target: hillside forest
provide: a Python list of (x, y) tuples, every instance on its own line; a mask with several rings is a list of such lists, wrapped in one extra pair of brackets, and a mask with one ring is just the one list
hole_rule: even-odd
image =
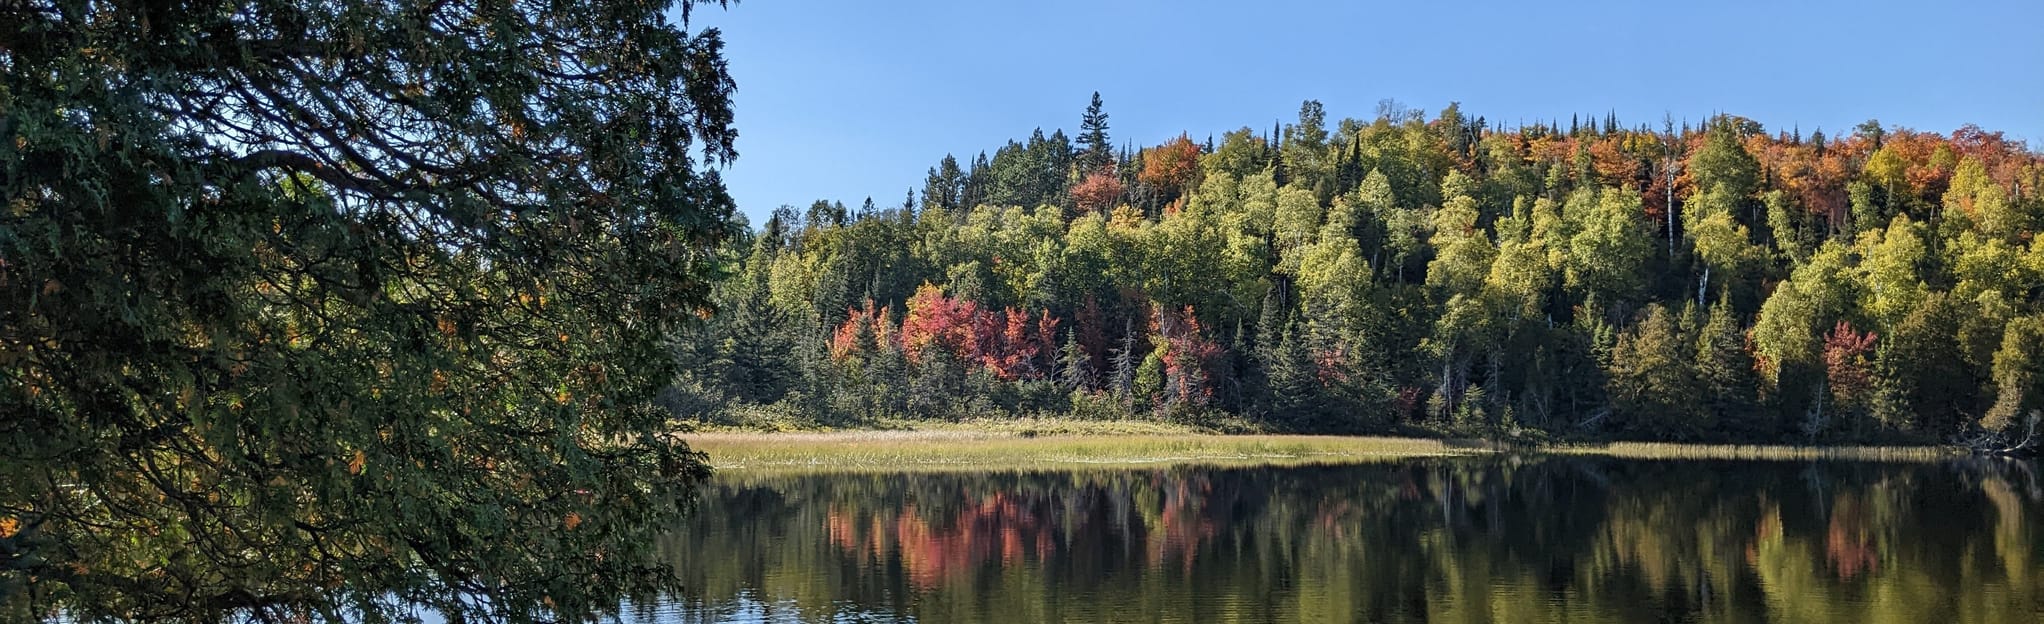
[(1774, 128), (1727, 113), (1702, 121), (1626, 125), (1612, 114), (1503, 127), (1450, 106), (1431, 116), (1386, 100), (1373, 119), (1328, 121), (1321, 103), (1305, 101), (1293, 122), (1141, 147), (1115, 143), (1098, 93), (1073, 134), (1039, 131), (965, 160), (945, 155), (902, 200), (780, 208), (721, 248), (729, 272), (712, 295), (717, 308), (671, 341), (681, 371), (662, 401), (685, 419), (724, 423), (853, 425), (903, 420), (1041, 416), (1163, 420), (1273, 431), (1463, 435), (1520, 438), (1813, 442), (1879, 441), (1960, 442), (2001, 449), (2028, 445), (2044, 400), (2044, 157), (2002, 134), (1968, 126), (1946, 135), (1868, 122), (1840, 133)]

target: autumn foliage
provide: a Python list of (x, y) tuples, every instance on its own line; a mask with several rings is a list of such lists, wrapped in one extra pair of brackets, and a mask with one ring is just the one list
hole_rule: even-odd
[(978, 304), (951, 297), (934, 285), (925, 284), (907, 301), (908, 311), (898, 328), (891, 325), (887, 308), (876, 308), (870, 300), (864, 308), (851, 309), (847, 320), (834, 331), (830, 350), (833, 358), (842, 361), (870, 345), (876, 348), (891, 348), (898, 344), (912, 363), (923, 363), (939, 350), (957, 361), (975, 364), (988, 370), (1001, 380), (1036, 379), (1047, 377), (1060, 321), (1047, 311), (1029, 312), (1013, 308), (983, 310)]
[(1844, 404), (1860, 404), (1870, 397), (1873, 375), (1870, 355), (1877, 337), (1871, 332), (1861, 333), (1856, 331), (1849, 322), (1840, 321), (1826, 337), (1824, 343), (1824, 357), (1827, 375), (1832, 393)]
[(938, 287), (925, 283), (909, 300), (900, 331), (902, 345), (911, 361), (919, 363), (927, 359), (932, 349), (942, 349), (962, 359), (975, 359), (979, 351), (980, 337), (975, 326), (980, 314), (977, 304), (969, 301), (960, 301), (947, 296)]
[[(1402, 113), (1329, 125), (1310, 102), (1296, 123), (1228, 132), (1197, 144), (1185, 133), (1150, 148), (1078, 164), (1051, 134), (1047, 156), (1010, 148), (955, 175), (933, 174), (933, 196), (971, 199), (869, 215), (847, 223), (777, 213), (759, 268), (780, 308), (833, 310), (829, 354), (855, 375), (822, 413), (916, 417), (970, 414), (1196, 417), (1223, 412), (1276, 429), (1317, 432), (1520, 427), (1558, 433), (1717, 441), (1843, 441), (1885, 436), (1933, 441), (1979, 429), (2000, 430), (2044, 405), (2031, 381), (2032, 339), (2004, 336), (2010, 323), (2044, 317), (2035, 297), (2044, 269), (2044, 157), (2022, 142), (1969, 126), (1947, 135), (1871, 123), (1829, 132), (1774, 128), (1730, 114), (1684, 123), (1536, 123), (1501, 128), (1452, 110), (1431, 121)], [(902, 357), (869, 364), (863, 352), (898, 348)], [(1993, 404), (2005, 419), (1970, 413)]]
[(1145, 151), (1143, 168), (1138, 175), (1138, 182), (1173, 194), (1185, 190), (1198, 170), (1198, 160), (1201, 150), (1187, 135), (1182, 135), (1164, 144)]
[(1070, 193), (1073, 206), (1082, 213), (1103, 212), (1110, 208), (1124, 193), (1125, 187), (1112, 167), (1106, 167), (1088, 175), (1071, 189)]
[(1210, 381), (1215, 377), (1214, 370), (1224, 350), (1204, 332), (1192, 306), (1176, 310), (1159, 305), (1154, 308), (1154, 322), (1159, 335), (1160, 356), (1165, 366), (1166, 391), (1176, 400), (1203, 405), (1212, 398), (1213, 392)]
[(869, 349), (877, 350), (897, 348), (896, 338), (897, 332), (891, 321), (891, 309), (883, 307), (876, 308), (875, 302), (868, 298), (863, 307), (848, 310), (848, 318), (833, 333), (829, 348), (832, 358), (840, 361)]

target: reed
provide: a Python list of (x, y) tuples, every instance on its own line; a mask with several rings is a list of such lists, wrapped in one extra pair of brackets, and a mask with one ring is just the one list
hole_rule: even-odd
[(786, 470), (817, 471), (1034, 469), (1177, 464), (1206, 465), (1289, 465), (1319, 463), (1349, 463), (1474, 454), (1493, 452), (1488, 447), (1434, 439), (1284, 435), (1116, 434), (1034, 435), (964, 430), (919, 430), (915, 431), (856, 431), (816, 433), (701, 433), (684, 435), (691, 446), (708, 454), (712, 465), (723, 470)]
[(1905, 462), (1936, 461), (1967, 455), (1966, 449), (1944, 446), (1816, 446), (1703, 444), (1616, 442), (1604, 444), (1556, 446), (1545, 450), (1552, 453), (1598, 455), (1631, 459), (1811, 460), (1839, 460)]

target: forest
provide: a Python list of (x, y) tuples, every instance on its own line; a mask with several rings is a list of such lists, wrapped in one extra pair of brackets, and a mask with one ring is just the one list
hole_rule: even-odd
[[(1165, 430), (1394, 434), (1521, 441), (1612, 440), (1958, 443), (2003, 452), (2031, 447), (2044, 404), (2044, 157), (2020, 140), (1970, 126), (1943, 135), (1872, 122), (1832, 136), (1730, 117), (1625, 125), (1614, 114), (1505, 126), (1450, 106), (1432, 116), (1386, 101), (1371, 119), (1330, 121), (1319, 102), (1303, 102), (1295, 121), (1146, 145), (1114, 136), (1097, 93), (1073, 133), (1040, 131), (964, 159), (942, 155), (900, 203), (824, 201), (746, 221), (724, 179), (741, 148), (721, 17), (733, 0), (411, 3), (365, 0), (187, 0), (169, 4), (42, 0), (0, 10), (0, 622), (583, 622), (646, 619), (710, 581), (748, 553), (662, 552), (691, 516), (758, 526), (721, 546), (793, 533), (773, 496), (698, 513), (704, 495), (735, 491), (689, 427), (863, 427), (1041, 417)], [(1856, 490), (1808, 497), (1849, 509), (1827, 543), (1849, 567), (1886, 556), (1889, 585), (1931, 577), (2003, 582), (1964, 567), (1989, 539), (2009, 570), (2027, 569), (2018, 485), (1982, 470), (1982, 499), (1954, 499), (1942, 476), (1903, 472), (1876, 485), (1911, 508), (1987, 499), (2001, 519), (1965, 513), (1860, 522)], [(1289, 509), (1320, 509), (1333, 531), (1442, 512), (1474, 491), (1526, 503), (1506, 485), (1600, 480), (1595, 464), (1559, 463), (1447, 479), (1447, 465), (1321, 472), (1362, 483), (1356, 501), (1396, 515), (1344, 511), (1334, 489), (1173, 503), (1171, 528), (1267, 501), (1280, 512), (1243, 518), (1244, 528), (1309, 526)], [(1777, 531), (1763, 495), (1725, 494), (1727, 513), (1693, 513), (1774, 579), (1816, 543), (1800, 519)], [(928, 513), (1028, 520), (1093, 500), (1127, 500), (1164, 515), (1161, 482), (1130, 475), (1070, 483), (1099, 494), (1020, 496), (1014, 514), (932, 496)], [(888, 508), (904, 490), (850, 478), (790, 485), (783, 501), (866, 494), (876, 506), (810, 516), (846, 522), (845, 545), (932, 527)], [(1750, 484), (1751, 476), (1638, 481), (1679, 503), (1711, 502), (1660, 483)], [(964, 496), (1051, 479), (923, 480)], [(1271, 482), (1238, 473), (1178, 480), (1180, 494)], [(1858, 538), (1953, 546), (1962, 565)], [(1616, 534), (1652, 532), (1614, 501)], [(762, 21), (742, 31), (754, 41), (791, 40)], [(1883, 530), (1922, 525), (1965, 540)], [(763, 114), (757, 128), (791, 127), (789, 115)], [(1828, 468), (1793, 477), (1819, 491)]]
[(660, 400), (682, 418), (712, 423), (851, 426), (896, 420), (1045, 416), (1158, 420), (1275, 431), (1484, 436), (1511, 439), (1613, 439), (1825, 443), (1868, 441), (1959, 443), (2000, 450), (2030, 446), (2044, 397), (2044, 194), (2044, 156), (2001, 134), (1969, 125), (1946, 135), (1868, 121), (1840, 134), (1767, 127), (1735, 115), (1627, 126), (1614, 113), (1504, 127), (1451, 105), (1433, 115), (1385, 100), (1372, 118), (1329, 122), (1319, 101), (1303, 102), (1294, 122), (1142, 147), (1116, 143), (1097, 92), (1073, 134), (1040, 131), (964, 161), (947, 154), (900, 203), (818, 201), (803, 210), (785, 206), (721, 247), (730, 272), (711, 296), (718, 310), (669, 341), (682, 372)]

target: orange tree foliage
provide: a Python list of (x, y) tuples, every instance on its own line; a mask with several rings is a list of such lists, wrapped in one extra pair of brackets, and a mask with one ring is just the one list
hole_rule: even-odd
[(852, 356), (864, 353), (869, 349), (879, 351), (895, 348), (895, 332), (892, 326), (890, 308), (878, 307), (872, 299), (867, 299), (863, 307), (848, 309), (848, 318), (834, 331), (829, 347), (830, 356), (835, 360), (842, 361)]
[(1899, 129), (1884, 136), (1883, 145), (1869, 157), (1864, 166), (1864, 175), (1898, 195), (1903, 195), (1927, 204), (1935, 204), (1943, 194), (1959, 159), (1949, 143), (1938, 134)]
[(919, 363), (925, 360), (931, 349), (941, 348), (962, 359), (976, 359), (979, 351), (979, 336), (973, 327), (980, 313), (977, 304), (970, 301), (961, 301), (947, 296), (936, 286), (925, 282), (908, 301), (900, 332), (901, 343), (910, 361)]
[(1851, 143), (1839, 142), (1820, 152), (1813, 143), (1794, 143), (1757, 137), (1746, 146), (1762, 166), (1764, 176), (1775, 181), (1776, 185), (1790, 192), (1805, 210), (1826, 219), (1834, 229), (1842, 225), (1848, 214), (1849, 205), (1846, 184), (1851, 179), (1855, 154)]
[(1070, 193), (1073, 204), (1081, 214), (1108, 210), (1122, 196), (1125, 187), (1111, 165), (1091, 173), (1071, 188)]
[(1145, 152), (1143, 169), (1138, 175), (1138, 179), (1142, 184), (1165, 191), (1170, 196), (1187, 189), (1198, 169), (1198, 160), (1201, 150), (1187, 135), (1181, 136)]
[(1176, 310), (1157, 304), (1153, 312), (1160, 357), (1163, 362), (1167, 391), (1175, 400), (1204, 405), (1212, 396), (1213, 370), (1223, 352), (1222, 348), (1204, 332), (1192, 306)]
[(1876, 336), (1873, 332), (1860, 333), (1856, 331), (1849, 322), (1839, 321), (1825, 339), (1823, 350), (1827, 376), (1833, 394), (1842, 405), (1864, 405), (1871, 396), (1873, 373), (1870, 355), (1875, 344)]
[(982, 328), (980, 363), (1002, 380), (1037, 379), (1044, 377), (1049, 368), (1044, 363), (1045, 356), (1053, 353), (1057, 320), (1046, 311), (1041, 312), (1034, 322), (1026, 311), (1009, 308), (998, 314), (989, 312), (983, 315), (979, 324)]
[[(911, 362), (922, 363), (933, 349), (942, 349), (959, 361), (977, 364), (1004, 381), (1045, 378), (1051, 369), (1059, 320), (1046, 309), (1033, 314), (1012, 307), (999, 310), (983, 310), (974, 302), (961, 300), (945, 295), (936, 285), (924, 284), (908, 302), (908, 310), (899, 329), (900, 342)], [(837, 344), (858, 345), (861, 330), (870, 322), (875, 336), (888, 336), (886, 311), (873, 312), (869, 310), (853, 310), (853, 318), (840, 327), (833, 342), (833, 355), (857, 348), (850, 346), (840, 349)]]

